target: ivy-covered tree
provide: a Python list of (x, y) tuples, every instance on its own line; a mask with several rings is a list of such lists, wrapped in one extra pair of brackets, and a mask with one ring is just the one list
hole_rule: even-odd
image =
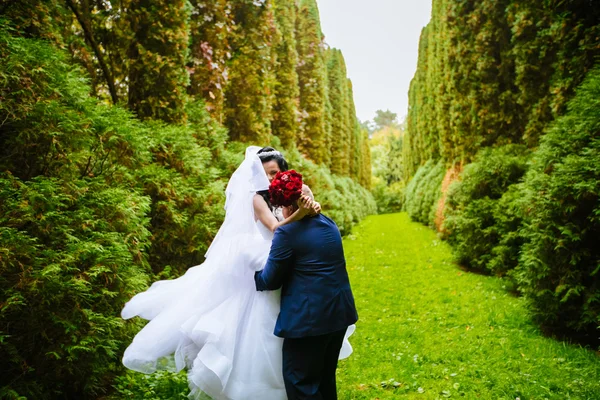
[(584, 0), (571, 0), (555, 3), (541, 3), (534, 0), (512, 1), (506, 11), (512, 34), (511, 41), (511, 55), (514, 60), (515, 70), (515, 85), (518, 91), (516, 101), (523, 115), (520, 125), (524, 143), (531, 147), (537, 145), (544, 130), (552, 120), (566, 111), (566, 104), (573, 95), (574, 91), (597, 60), (600, 50), (597, 45), (600, 35), (600, 9), (596, 2)]
[(364, 188), (369, 189), (371, 188), (372, 171), (371, 164), (371, 154), (369, 142), (369, 135), (368, 130), (360, 125), (360, 131), (362, 134), (361, 147), (361, 168), (359, 176), (359, 182)]

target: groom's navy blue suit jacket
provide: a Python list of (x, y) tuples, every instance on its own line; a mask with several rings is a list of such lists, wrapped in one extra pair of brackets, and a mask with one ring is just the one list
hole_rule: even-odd
[(321, 335), (342, 330), (356, 322), (358, 318), (352, 292), (350, 287), (339, 229), (332, 220), (321, 214), (279, 227), (275, 232), (268, 260), (263, 270), (255, 273), (256, 290), (274, 290), (282, 287), (281, 300), (281, 309), (275, 328), (274, 335), (285, 338), (296, 338)]

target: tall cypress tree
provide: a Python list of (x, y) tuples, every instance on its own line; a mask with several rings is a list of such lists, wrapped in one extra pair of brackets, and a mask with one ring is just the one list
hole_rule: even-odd
[(523, 142), (530, 146), (536, 146), (546, 126), (565, 111), (566, 104), (600, 55), (600, 49), (597, 45), (600, 37), (600, 9), (596, 1), (572, 0), (554, 3), (526, 0), (524, 1), (512, 1), (507, 10), (507, 19), (512, 30), (511, 45), (511, 54), (514, 59), (515, 69), (515, 84), (518, 94), (516, 102), (523, 115), (520, 128), (523, 133)]
[(296, 144), (298, 127), (298, 99), (299, 95), (298, 78), (296, 67), (298, 60), (298, 55), (296, 49), (295, 27), (296, 19), (296, 8), (293, 0), (279, 0), (274, 3), (274, 10), (279, 34), (274, 49), (276, 54), (274, 100), (271, 126), (273, 135), (279, 137), (284, 148), (291, 148)]
[(368, 130), (361, 125), (359, 127), (361, 134), (361, 169), (359, 175), (359, 182), (364, 188), (371, 189), (371, 178), (372, 174), (371, 165), (371, 154), (369, 142), (369, 134)]
[(231, 38), (233, 26), (233, 19), (231, 3), (225, 0), (217, 0), (210, 2), (199, 0), (189, 0), (192, 6), (191, 23), (190, 58), (188, 62), (188, 69), (190, 73), (190, 84), (188, 88), (188, 93), (193, 96), (202, 98), (205, 102), (208, 110), (218, 121), (223, 122), (224, 91), (228, 81), (227, 61), (231, 56)]
[(361, 144), (362, 132), (362, 127), (357, 119), (355, 107), (352, 83), (350, 79), (346, 79), (346, 85), (348, 94), (347, 109), (347, 113), (349, 117), (349, 141), (350, 145), (348, 154), (349, 160), (349, 168), (348, 175), (358, 182), (359, 172), (361, 168), (362, 148)]
[(276, 30), (271, 1), (242, 0), (234, 3), (232, 10), (236, 27), (232, 39), (232, 57), (229, 62), (229, 81), (225, 93), (225, 104), (224, 115), (225, 124), (229, 131), (231, 139), (263, 145), (269, 143), (271, 135), (270, 123), (273, 98), (274, 75), (273, 70), (273, 54), (270, 49)]
[(185, 0), (132, 0), (129, 6), (127, 17), (134, 37), (129, 50), (129, 107), (141, 118), (151, 118), (160, 119), (170, 122), (182, 122), (185, 118), (186, 88), (189, 80), (186, 68), (189, 40), (189, 9)]
[(324, 52), (323, 35), (321, 31), (318, 8), (315, 0), (299, 0), (296, 24), (296, 40), (298, 56), (298, 64), (297, 69), (300, 92), (300, 112), (301, 122), (298, 137), (298, 147), (303, 153), (317, 163), (322, 163), (326, 161), (328, 149), (326, 147), (327, 138), (326, 121), (326, 68), (324, 58)]
[(419, 166), (424, 164), (428, 159), (442, 157), (449, 162), (469, 162), (481, 147), (501, 145), (509, 143), (523, 143), (534, 148), (546, 126), (564, 111), (564, 106), (600, 53), (600, 49), (595, 45), (600, 34), (600, 9), (587, 0), (571, 0), (557, 4), (510, 0), (470, 2), (453, 2), (449, 0), (434, 0), (431, 21), (422, 32), (420, 41), (418, 67), (411, 84), (409, 96), (408, 130), (403, 147), (405, 176), (409, 179)]
[(346, 75), (346, 66), (341, 51), (336, 49), (328, 49), (327, 54), (328, 82), (328, 95), (331, 106), (331, 142), (329, 148), (331, 152), (331, 161), (330, 168), (333, 173), (344, 175), (348, 175), (350, 170), (350, 141), (353, 127), (350, 126), (350, 115), (352, 111), (349, 106), (349, 96)]

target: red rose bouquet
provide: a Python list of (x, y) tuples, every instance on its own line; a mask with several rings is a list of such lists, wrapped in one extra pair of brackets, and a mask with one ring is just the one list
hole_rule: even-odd
[(301, 197), (303, 184), (302, 179), (302, 175), (293, 170), (282, 172), (278, 172), (269, 187), (269, 192), (271, 204), (276, 207), (286, 207), (291, 205)]

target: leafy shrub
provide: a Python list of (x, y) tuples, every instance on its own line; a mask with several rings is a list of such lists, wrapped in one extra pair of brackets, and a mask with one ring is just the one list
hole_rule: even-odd
[(600, 68), (592, 69), (569, 103), (567, 113), (556, 120), (542, 140), (540, 147), (534, 154), (532, 166), (525, 179), (523, 192), (527, 204), (522, 235), (526, 238), (516, 276), (521, 290), (530, 299), (535, 315), (540, 322), (557, 330), (585, 333), (591, 333), (597, 338), (597, 329), (600, 324), (600, 178)]
[(116, 378), (114, 383), (115, 393), (108, 398), (111, 400), (122, 400), (126, 399), (133, 400), (159, 399), (180, 400), (188, 400), (189, 390), (186, 371), (182, 371), (178, 373), (172, 372), (168, 370), (160, 370), (155, 373), (150, 375), (142, 374), (132, 371), (128, 371), (123, 375)]
[(502, 275), (516, 266), (522, 239), (518, 232), (521, 225), (520, 194), (517, 185), (527, 170), (528, 151), (524, 146), (509, 145), (501, 147), (482, 149), (471, 164), (465, 167), (458, 181), (454, 182), (450, 187), (446, 205), (444, 227), (445, 236), (452, 245), (456, 259), (460, 264), (476, 270)]
[(373, 133), (370, 140), (372, 173), (372, 187), (371, 191), (377, 204), (378, 213), (388, 213), (401, 211), (404, 201), (404, 191), (405, 185), (402, 174), (403, 168), (402, 162), (403, 134), (403, 127), (399, 126), (386, 126)]
[(109, 379), (121, 370), (120, 354), (140, 325), (120, 320), (119, 312), (125, 302), (153, 279), (149, 265), (164, 277), (177, 276), (200, 260), (223, 218), (224, 184), (239, 158), (224, 149), (225, 135), (208, 117), (201, 104), (190, 104), (188, 124), (179, 126), (137, 121), (130, 113), (118, 107), (103, 106), (89, 96), (89, 89), (80, 71), (69, 66), (62, 53), (42, 42), (12, 37), (3, 29), (0, 33), (0, 91), (3, 101), (0, 108), (0, 170), (11, 171), (2, 175), (0, 218), (2, 222), (2, 313), (0, 317), (0, 349), (3, 367), (11, 387), (2, 387), (2, 395), (54, 399), (59, 393), (72, 398), (91, 398), (107, 390)]
[(411, 218), (416, 221), (433, 226), (437, 201), (441, 196), (441, 186), (445, 173), (445, 169), (443, 161), (436, 162), (430, 159), (422, 166), (417, 171), (411, 181), (407, 184), (405, 195), (405, 208)]
[(395, 182), (389, 185), (376, 178), (373, 178), (373, 187), (371, 191), (377, 206), (377, 210), (379, 214), (392, 213), (401, 211), (404, 203), (404, 196), (405, 185), (403, 181)]
[(124, 189), (107, 187), (98, 178), (65, 182), (55, 178), (37, 177), (25, 183), (9, 174), (3, 174), (0, 180), (0, 287), (2, 291), (2, 312), (0, 316), (0, 358), (4, 377), (11, 381), (13, 390), (23, 396), (35, 398), (54, 398), (61, 394), (69, 398), (87, 398), (100, 394), (105, 383), (104, 379), (114, 373), (125, 343), (137, 328), (137, 324), (125, 323), (119, 316), (120, 308), (131, 296), (145, 287), (148, 281), (148, 265), (144, 253), (149, 244), (150, 233), (147, 228), (148, 198)]

